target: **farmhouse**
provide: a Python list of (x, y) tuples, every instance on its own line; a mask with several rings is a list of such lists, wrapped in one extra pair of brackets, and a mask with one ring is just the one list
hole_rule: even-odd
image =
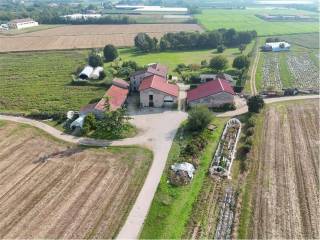
[(39, 23), (30, 18), (25, 18), (27, 19), (16, 19), (9, 22), (8, 21), (8, 25), (10, 29), (20, 29), (32, 27), (40, 25), (38, 24)]
[(141, 82), (143, 79), (153, 75), (156, 75), (161, 77), (165, 79), (167, 78), (168, 69), (166, 66), (156, 63), (151, 63), (153, 64), (149, 64), (146, 70), (144, 70), (138, 71), (131, 75), (130, 78), (131, 91), (136, 91), (139, 89)]
[(108, 101), (110, 111), (114, 111), (122, 107), (125, 103), (126, 102), (129, 91), (129, 84), (125, 81), (121, 79), (114, 79), (112, 83), (112, 86), (108, 89), (103, 98), (99, 101), (95, 103), (91, 104), (89, 104), (81, 108), (79, 112), (79, 118), (76, 119), (70, 126), (71, 128), (76, 127), (82, 127), (86, 115), (90, 113), (92, 113), (98, 118), (102, 118), (104, 113), (107, 109), (107, 103)]
[(229, 82), (223, 79), (218, 78), (218, 79), (207, 82), (200, 85), (196, 88), (188, 91), (187, 94), (187, 102), (189, 106), (200, 105), (205, 105), (209, 107), (210, 108), (215, 107), (219, 107), (225, 104), (234, 104), (234, 95), (235, 95), (234, 91)]
[(144, 79), (141, 83), (140, 88), (139, 86), (140, 96), (140, 103), (142, 107), (162, 107), (171, 106), (178, 102), (177, 101), (179, 93), (179, 89), (177, 85), (173, 84), (169, 84), (166, 79), (160, 76), (156, 75), (152, 75)]
[(276, 52), (285, 51), (289, 51), (290, 49), (290, 44), (289, 44), (286, 42), (268, 42), (270, 43), (266, 43), (262, 48), (263, 51), (271, 51)]

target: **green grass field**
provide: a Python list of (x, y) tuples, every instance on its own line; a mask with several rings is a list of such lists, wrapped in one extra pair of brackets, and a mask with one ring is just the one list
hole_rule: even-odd
[(319, 32), (319, 22), (269, 22), (261, 19), (255, 16), (255, 14), (293, 14), (318, 15), (314, 13), (299, 10), (289, 9), (276, 9), (272, 10), (268, 9), (257, 8), (255, 9), (247, 9), (243, 10), (237, 9), (230, 10), (210, 9), (203, 10), (202, 14), (196, 15), (196, 17), (203, 26), (207, 29), (212, 30), (222, 28), (234, 28), (237, 30), (256, 30), (259, 36), (289, 34), (298, 33)]
[(91, 86), (71, 86), (70, 83), (72, 79), (71, 74), (80, 66), (85, 65), (86, 53), (81, 51), (62, 51), (60, 52), (43, 52), (4, 54), (0, 54), (0, 111), (22, 112), (41, 111), (58, 111), (77, 110), (82, 106), (88, 103), (91, 100), (103, 96), (105, 89)]
[[(179, 51), (148, 53), (141, 53), (137, 52), (132, 48), (127, 48), (125, 49), (120, 49), (119, 54), (120, 58), (124, 61), (131, 60), (136, 61), (139, 65), (143, 66), (148, 64), (157, 62), (165, 65), (169, 67), (169, 72), (171, 72), (175, 69), (177, 65), (183, 63), (187, 65), (190, 64), (200, 64), (202, 60), (206, 60), (209, 62), (211, 58), (215, 56), (222, 55), (226, 56), (229, 61), (229, 66), (231, 66), (234, 58), (240, 55), (240, 52), (238, 48), (233, 48), (227, 49), (221, 54), (217, 53), (215, 49), (206, 50), (184, 51)], [(248, 54), (251, 50), (253, 46), (254, 42), (253, 42), (247, 46), (243, 54)]]
[(212, 156), (218, 142), (224, 126), (225, 120), (220, 118), (214, 120), (214, 124), (216, 124), (218, 128), (211, 136), (209, 143), (205, 149), (201, 157), (200, 164), (190, 184), (186, 186), (178, 187), (174, 187), (167, 183), (168, 178), (168, 169), (171, 165), (179, 160), (180, 148), (179, 142), (180, 141), (180, 133), (177, 134), (170, 151), (167, 162), (166, 167), (155, 195), (141, 234), (140, 238), (147, 239), (181, 239), (185, 231), (185, 228), (189, 220), (192, 210), (193, 205), (195, 202), (202, 186), (212, 159)]

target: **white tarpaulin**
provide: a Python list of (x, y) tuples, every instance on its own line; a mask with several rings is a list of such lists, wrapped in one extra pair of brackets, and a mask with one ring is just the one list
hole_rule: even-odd
[(193, 174), (195, 170), (194, 166), (190, 163), (185, 162), (181, 163), (177, 163), (173, 165), (171, 165), (171, 169), (175, 172), (180, 171), (178, 170), (183, 171), (184, 171), (188, 173), (188, 175), (191, 179), (193, 178)]

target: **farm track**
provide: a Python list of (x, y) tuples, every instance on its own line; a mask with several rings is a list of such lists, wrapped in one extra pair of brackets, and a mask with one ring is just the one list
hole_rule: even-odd
[(254, 157), (259, 159), (257, 174), (257, 184), (254, 192), (252, 238), (257, 239), (283, 238), (287, 239), (304, 238), (319, 238), (319, 211), (318, 207), (319, 199), (319, 176), (316, 172), (319, 166), (319, 106), (317, 101), (296, 104), (292, 104), (279, 108), (272, 106), (267, 110), (265, 119), (261, 144), (259, 147), (258, 155)]
[(260, 52), (258, 48), (257, 48), (255, 57), (253, 65), (251, 71), (250, 80), (250, 84), (251, 94), (253, 95), (257, 95), (256, 82), (256, 73), (259, 61), (260, 56)]
[(99, 48), (103, 47), (107, 44), (112, 44), (118, 47), (130, 46), (134, 46), (134, 37), (140, 32), (145, 32), (151, 35), (149, 36), (160, 38), (167, 32), (190, 31), (203, 31), (199, 25), (193, 24), (134, 24), (132, 25), (72, 25), (59, 27), (33, 32), (21, 34), (13, 36), (0, 36), (0, 52), (12, 52), (35, 51), (51, 50), (74, 49), (78, 49)]
[(4, 127), (0, 127), (0, 217), (0, 238), (79, 238), (84, 238), (90, 234), (91, 238), (112, 238), (120, 228), (138, 193), (147, 171), (148, 165), (143, 156), (130, 156), (131, 160), (135, 164), (131, 164), (122, 158), (127, 156), (124, 152), (117, 154), (101, 150), (90, 150), (74, 146), (64, 146), (44, 137), (31, 128), (8, 122)]

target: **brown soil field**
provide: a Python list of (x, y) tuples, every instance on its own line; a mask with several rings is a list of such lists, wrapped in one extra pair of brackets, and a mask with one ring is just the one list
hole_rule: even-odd
[(149, 150), (137, 147), (111, 148), (106, 149), (88, 148), (67, 144), (56, 140), (37, 129), (28, 126), (5, 122), (0, 122), (0, 238), (13, 239), (49, 238), (56, 239), (111, 238), (117, 234), (137, 196), (143, 183), (151, 163), (152, 155)]
[(70, 25), (32, 32), (11, 36), (6, 36), (0, 35), (0, 52), (11, 52), (45, 50), (76, 49), (99, 48), (103, 47), (107, 44), (112, 44), (119, 47), (130, 46), (134, 46), (134, 38), (138, 33), (143, 32), (148, 33), (150, 36), (159, 38), (168, 32), (189, 31), (202, 31), (202, 28), (196, 24), (134, 24), (130, 25)]
[(320, 121), (319, 112), (319, 105), (318, 101), (307, 101), (303, 102), (284, 103), (268, 106), (263, 119), (262, 135), (259, 142), (253, 153), (256, 164), (255, 172), (256, 170), (255, 188), (253, 192), (253, 214), (251, 224), (250, 237), (254, 239), (294, 239), (301, 238), (307, 239), (314, 238), (319, 239), (319, 222), (320, 218), (319, 209), (319, 158), (320, 154), (319, 145), (320, 141), (319, 134), (319, 125)]

